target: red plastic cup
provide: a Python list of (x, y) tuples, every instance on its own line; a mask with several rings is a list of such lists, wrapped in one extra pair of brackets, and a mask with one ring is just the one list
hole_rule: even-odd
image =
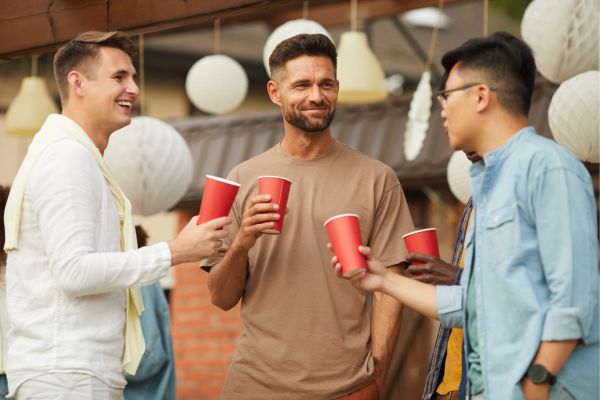
[(358, 248), (362, 243), (359, 221), (359, 216), (355, 214), (341, 214), (329, 218), (324, 224), (329, 236), (334, 253), (338, 257), (341, 267), (342, 275), (347, 278), (355, 275), (367, 269), (367, 264), (365, 256), (359, 252)]
[(238, 183), (218, 177), (206, 175), (206, 180), (197, 222), (197, 225), (221, 217), (228, 216), (240, 186)]
[[(439, 257), (439, 251), (436, 228), (427, 228), (403, 235), (404, 242), (409, 253), (420, 253), (432, 256)], [(425, 263), (417, 261), (412, 261), (412, 265), (421, 265)]]
[(264, 233), (275, 234), (280, 234), (282, 230), (291, 183), (289, 179), (277, 176), (261, 176), (257, 178), (258, 182), (258, 193), (261, 195), (270, 195), (271, 199), (270, 203), (279, 205), (279, 210), (280, 218), (274, 222), (274, 226), (273, 229), (265, 230)]

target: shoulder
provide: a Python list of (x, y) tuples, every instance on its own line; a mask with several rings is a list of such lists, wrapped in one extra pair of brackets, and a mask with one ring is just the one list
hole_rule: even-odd
[(83, 181), (89, 184), (89, 180), (95, 178), (102, 179), (102, 176), (92, 155), (83, 145), (74, 140), (68, 139), (64, 139), (51, 144), (43, 150), (36, 161), (33, 169), (29, 178), (35, 180), (70, 181), (75, 184), (81, 183)]
[(352, 148), (346, 144), (338, 141), (338, 145), (340, 150), (341, 157), (353, 163), (362, 168), (367, 167), (373, 169), (379, 173), (396, 175), (392, 168), (386, 164), (381, 161), (370, 156), (364, 153)]
[(248, 178), (253, 178), (258, 171), (268, 170), (275, 164), (281, 161), (281, 155), (276, 150), (276, 146), (274, 146), (269, 149), (251, 158), (244, 161), (232, 168), (228, 175), (228, 179), (235, 181), (240, 182)]
[(577, 176), (580, 180), (589, 181), (589, 174), (581, 161), (577, 159), (575, 155), (563, 146), (552, 140), (537, 134), (529, 135), (523, 146), (522, 154), (520, 156), (521, 162), (527, 164), (527, 169), (531, 178), (535, 178), (546, 173), (553, 171), (560, 171)]

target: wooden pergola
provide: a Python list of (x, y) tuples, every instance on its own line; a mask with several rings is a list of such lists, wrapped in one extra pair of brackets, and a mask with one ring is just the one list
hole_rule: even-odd
[[(0, 17), (0, 59), (9, 59), (52, 51), (81, 32), (94, 29), (106, 31), (119, 30), (134, 34), (148, 34), (212, 26), (214, 19), (221, 19), (223, 24), (229, 24), (261, 20), (274, 27), (288, 20), (301, 18), (305, 1), (300, 0), (78, 0), (2, 0)], [(360, 0), (358, 18), (364, 20), (399, 14), (415, 8), (438, 5), (438, 0)], [(309, 18), (327, 26), (348, 22), (350, 18), (350, 0), (314, 0), (309, 2), (310, 10)], [(464, 2), (464, 0), (445, 0), (445, 4)]]

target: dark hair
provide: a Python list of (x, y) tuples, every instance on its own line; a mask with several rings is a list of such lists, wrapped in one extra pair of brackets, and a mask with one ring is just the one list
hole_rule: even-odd
[(9, 194), (11, 188), (7, 186), (0, 186), (0, 265), (5, 265), (7, 256), (4, 250), (5, 239), (5, 235), (4, 214)]
[(137, 241), (138, 247), (139, 248), (146, 246), (147, 244), (148, 235), (141, 225), (136, 225), (135, 228), (136, 237)]
[(531, 100), (534, 87), (536, 66), (532, 52), (528, 45), (521, 40), (506, 32), (497, 32), (488, 37), (470, 39), (459, 47), (446, 53), (441, 61), (445, 71), (440, 87), (444, 91), (447, 78), (454, 65), (460, 62), (460, 69), (482, 72), (489, 80), (489, 84), (494, 84), (497, 88), (496, 94), (502, 107), (513, 114), (523, 115), (527, 116), (531, 105)]
[(99, 56), (99, 49), (102, 47), (110, 47), (119, 49), (125, 52), (133, 60), (136, 54), (136, 48), (133, 42), (127, 34), (117, 31), (106, 32), (96, 31), (87, 31), (79, 35), (67, 43), (58, 50), (54, 57), (54, 73), (61, 100), (63, 106), (68, 99), (68, 86), (67, 75), (75, 68), (81, 68), (83, 73), (89, 73), (90, 69), (89, 66), (90, 62), (95, 61)]
[(271, 77), (273, 77), (285, 68), (285, 64), (292, 59), (305, 55), (314, 56), (324, 56), (329, 58), (333, 65), (335, 73), (337, 66), (337, 54), (336, 47), (328, 37), (322, 34), (299, 34), (283, 41), (276, 46), (269, 58), (269, 66), (271, 73)]

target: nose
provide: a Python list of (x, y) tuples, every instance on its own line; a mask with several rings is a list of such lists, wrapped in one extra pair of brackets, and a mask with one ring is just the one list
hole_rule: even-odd
[(440, 112), (442, 119), (444, 119), (445, 121), (446, 117), (446, 110), (445, 108), (441, 108), (441, 112)]
[(321, 92), (321, 89), (318, 84), (314, 84), (316, 85), (313, 85), (310, 91), (308, 98), (308, 100), (314, 103), (322, 103), (324, 98)]
[(127, 93), (133, 96), (138, 97), (140, 92), (139, 88), (134, 79), (131, 79), (126, 89)]

